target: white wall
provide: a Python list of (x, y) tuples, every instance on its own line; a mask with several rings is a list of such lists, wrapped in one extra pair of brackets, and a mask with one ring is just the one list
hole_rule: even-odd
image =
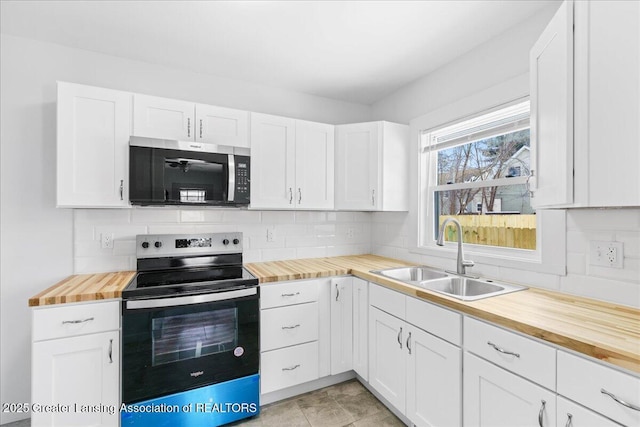
[(373, 104), (372, 116), (374, 120), (385, 120), (408, 124), (410, 120), (492, 86), (528, 72), (529, 68), (528, 59), (530, 49), (559, 6), (560, 2), (549, 6), (528, 20), (506, 31), (446, 65), (404, 87), (387, 97)]
[[(30, 350), (31, 322), (27, 299), (74, 272), (74, 249), (76, 270), (86, 272), (130, 268), (134, 251), (131, 241), (134, 232), (191, 229), (194, 223), (184, 224), (185, 216), (176, 210), (80, 211), (74, 216), (72, 209), (55, 209), (55, 122), (56, 80), (66, 81), (175, 98), (329, 123), (344, 123), (370, 120), (370, 107), (322, 98), (299, 93), (153, 65), (11, 36), (2, 35), (0, 40), (1, 112), (1, 214), (0, 303), (0, 393), (3, 402), (30, 402)], [(326, 214), (286, 214), (209, 211), (198, 225), (208, 229), (229, 228), (241, 230), (255, 220), (263, 226), (274, 225), (279, 239), (269, 247), (260, 248), (257, 237), (261, 233), (257, 228), (251, 240), (253, 259), (286, 258), (310, 255), (369, 252), (370, 248), (368, 228), (369, 216)], [(82, 230), (106, 225), (116, 233), (116, 247), (112, 254), (104, 254)], [(348, 226), (356, 227), (356, 238), (347, 241), (334, 236)], [(1, 413), (0, 423), (7, 423), (25, 417), (21, 415)], [(293, 230), (302, 230), (307, 239), (295, 241)]]

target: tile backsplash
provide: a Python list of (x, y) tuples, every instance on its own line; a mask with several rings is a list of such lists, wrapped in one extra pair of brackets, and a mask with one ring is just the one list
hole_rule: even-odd
[[(244, 234), (244, 262), (269, 261), (273, 260), (362, 254), (371, 252), (371, 214), (358, 212), (288, 211), (257, 211), (237, 209), (201, 209), (137, 208), (118, 210), (110, 209), (74, 209), (74, 270), (76, 274), (126, 270), (135, 270), (135, 236), (141, 234), (205, 233), (238, 231)], [(101, 244), (102, 233), (114, 234), (114, 245), (113, 249), (102, 249)], [(268, 229), (273, 238), (270, 242), (267, 238)]]

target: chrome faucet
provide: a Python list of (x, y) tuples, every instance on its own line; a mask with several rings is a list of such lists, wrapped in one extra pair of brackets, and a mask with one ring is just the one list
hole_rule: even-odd
[(457, 229), (458, 238), (457, 257), (457, 269), (456, 274), (461, 275), (466, 275), (466, 267), (474, 267), (474, 261), (464, 259), (462, 237), (462, 228), (460, 224), (456, 219), (452, 218), (447, 218), (442, 224), (439, 230), (438, 238), (436, 244), (440, 246), (444, 246), (444, 231), (446, 226), (449, 222), (453, 222)]

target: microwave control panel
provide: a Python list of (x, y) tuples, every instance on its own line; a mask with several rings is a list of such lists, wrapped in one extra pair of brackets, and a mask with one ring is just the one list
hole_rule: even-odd
[(249, 203), (250, 199), (250, 157), (246, 156), (241, 156), (235, 155), (235, 194), (234, 201), (237, 203)]

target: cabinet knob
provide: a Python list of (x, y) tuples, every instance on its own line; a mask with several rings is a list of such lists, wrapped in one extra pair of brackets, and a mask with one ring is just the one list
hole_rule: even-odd
[(162, 242), (158, 241), (157, 240), (154, 244), (155, 247), (158, 248), (162, 247)]

